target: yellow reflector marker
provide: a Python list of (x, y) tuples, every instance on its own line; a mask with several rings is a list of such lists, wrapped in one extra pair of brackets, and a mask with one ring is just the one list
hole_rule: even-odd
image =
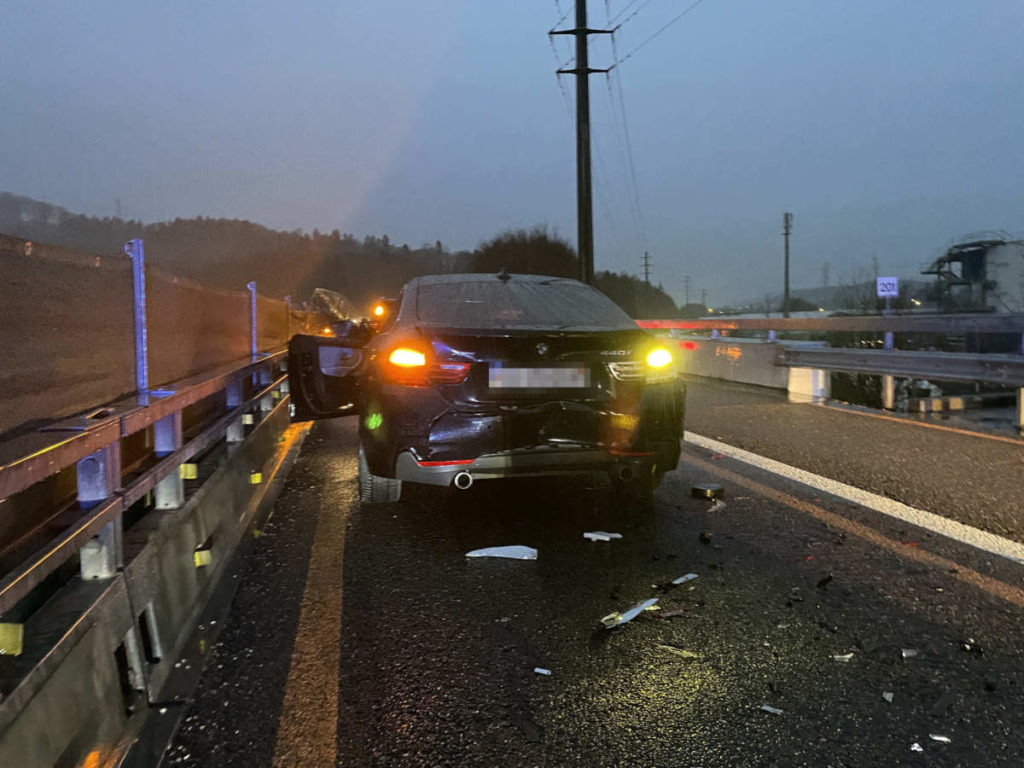
[(191, 463), (184, 463), (179, 466), (179, 474), (181, 479), (188, 480), (196, 480), (198, 476), (198, 471), (197, 464)]
[(272, 397), (275, 401), (281, 398), (281, 394), (279, 390), (276, 390), (272, 391)]
[(254, 418), (253, 414), (243, 414), (242, 421), (243, 425), (254, 425)]
[(653, 368), (662, 368), (672, 364), (672, 356), (670, 352), (663, 348), (657, 348), (648, 353), (646, 360), (648, 365)]
[(17, 623), (0, 623), (0, 655), (6, 655), (17, 656), (22, 653), (24, 628), (23, 624)]
[(210, 565), (212, 562), (212, 551), (207, 549), (208, 550), (196, 550), (194, 553), (194, 563), (196, 568), (204, 567)]
[(426, 359), (424, 354), (416, 350), (405, 348), (398, 348), (392, 351), (388, 359), (391, 364), (403, 367), (418, 367), (426, 365)]
[(261, 484), (262, 482), (262, 473), (254, 471), (250, 473), (250, 483), (254, 485)]

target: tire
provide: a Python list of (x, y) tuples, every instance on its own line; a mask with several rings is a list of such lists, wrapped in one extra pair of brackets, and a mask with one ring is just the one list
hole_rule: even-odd
[(358, 477), (360, 502), (366, 504), (378, 504), (399, 502), (401, 495), (403, 482), (399, 479), (382, 477), (371, 474), (368, 465), (363, 448), (360, 446), (358, 456)]

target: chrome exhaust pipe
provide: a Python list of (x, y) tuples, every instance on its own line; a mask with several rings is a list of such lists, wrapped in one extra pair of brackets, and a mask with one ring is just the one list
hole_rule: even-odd
[(470, 472), (463, 470), (456, 474), (453, 479), (453, 486), (460, 490), (467, 490), (473, 485), (473, 477)]

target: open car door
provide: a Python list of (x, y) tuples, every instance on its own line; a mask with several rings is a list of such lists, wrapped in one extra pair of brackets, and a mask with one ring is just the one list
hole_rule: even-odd
[(362, 340), (302, 335), (291, 337), (288, 352), (288, 375), (290, 396), (294, 407), (292, 421), (302, 421), (336, 417), (359, 412), (359, 378), (363, 365), (364, 351), (361, 345)]

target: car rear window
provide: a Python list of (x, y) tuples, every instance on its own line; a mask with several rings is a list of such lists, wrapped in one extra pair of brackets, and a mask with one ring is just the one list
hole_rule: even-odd
[(418, 287), (416, 312), (418, 323), (449, 328), (480, 329), (504, 328), (547, 329), (614, 330), (637, 327), (635, 322), (611, 300), (593, 288), (572, 280), (554, 278), (549, 281), (492, 279), (475, 281), (471, 280), (423, 284)]

